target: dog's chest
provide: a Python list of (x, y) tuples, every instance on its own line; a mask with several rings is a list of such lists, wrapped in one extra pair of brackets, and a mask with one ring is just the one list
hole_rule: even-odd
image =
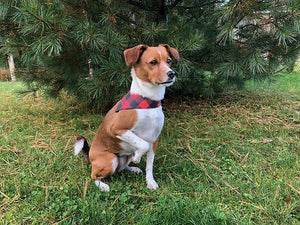
[(131, 130), (134, 133), (139, 137), (146, 141), (151, 143), (155, 142), (160, 134), (163, 127), (164, 121), (164, 115), (162, 111), (162, 107), (157, 107), (159, 108), (145, 109), (136, 109), (137, 113), (137, 119), (136, 123)]

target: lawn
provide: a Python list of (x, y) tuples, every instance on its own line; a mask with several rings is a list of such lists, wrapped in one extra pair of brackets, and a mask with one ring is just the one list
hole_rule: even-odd
[[(300, 133), (300, 73), (295, 72), (290, 74), (280, 74), (275, 76), (272, 83), (266, 83), (259, 86), (250, 82), (247, 90), (242, 92), (233, 91), (215, 101), (195, 100), (180, 100), (176, 102), (164, 101), (165, 122), (154, 164), (154, 176), (160, 188), (155, 191), (146, 189), (145, 175), (135, 175), (126, 171), (115, 175), (105, 182), (110, 184), (110, 193), (100, 192), (90, 179), (90, 168), (82, 155), (73, 156), (73, 146), (76, 134), (82, 134), (91, 141), (103, 117), (76, 104), (74, 99), (65, 95), (59, 100), (47, 99), (22, 93), (27, 89), (20, 83), (1, 82), (0, 88), (0, 224), (173, 224), (300, 224), (300, 180), (299, 165)], [(139, 168), (145, 169), (144, 157)]]

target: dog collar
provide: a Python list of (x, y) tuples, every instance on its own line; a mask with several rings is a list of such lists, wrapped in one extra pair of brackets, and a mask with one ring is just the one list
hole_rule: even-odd
[(156, 108), (161, 106), (161, 101), (156, 101), (152, 100), (149, 98), (145, 98), (140, 95), (136, 94), (131, 94), (130, 90), (121, 100), (118, 104), (115, 110), (117, 112), (121, 111), (119, 110), (134, 109), (143, 109)]

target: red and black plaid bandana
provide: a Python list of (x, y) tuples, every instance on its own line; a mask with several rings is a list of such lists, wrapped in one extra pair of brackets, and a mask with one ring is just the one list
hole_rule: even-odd
[(160, 106), (161, 106), (161, 101), (155, 101), (148, 98), (145, 98), (140, 95), (136, 94), (131, 94), (130, 90), (121, 100), (114, 111), (119, 112), (120, 110), (131, 109), (141, 109), (156, 108)]

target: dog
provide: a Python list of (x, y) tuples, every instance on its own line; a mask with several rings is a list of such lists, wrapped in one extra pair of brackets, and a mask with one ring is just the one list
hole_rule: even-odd
[(164, 97), (166, 88), (175, 82), (175, 72), (170, 68), (173, 58), (180, 63), (181, 61), (178, 51), (167, 44), (162, 44), (156, 47), (150, 47), (146, 45), (140, 45), (124, 50), (124, 56), (126, 65), (132, 67), (131, 71), (132, 81), (130, 91), (106, 114), (95, 135), (90, 148), (85, 138), (79, 135), (75, 143), (74, 152), (76, 156), (81, 150), (92, 166), (91, 173), (91, 177), (94, 181), (95, 185), (99, 187), (101, 191), (109, 192), (109, 186), (100, 180), (107, 177), (119, 171), (126, 170), (132, 171), (138, 174), (143, 172), (137, 167), (131, 167), (128, 165), (132, 162), (136, 164), (140, 162), (142, 156), (147, 152), (146, 167), (146, 175), (147, 187), (154, 190), (159, 187), (153, 176), (153, 166), (154, 158), (158, 144), (158, 139), (164, 124), (164, 115), (162, 110), (161, 101)]

